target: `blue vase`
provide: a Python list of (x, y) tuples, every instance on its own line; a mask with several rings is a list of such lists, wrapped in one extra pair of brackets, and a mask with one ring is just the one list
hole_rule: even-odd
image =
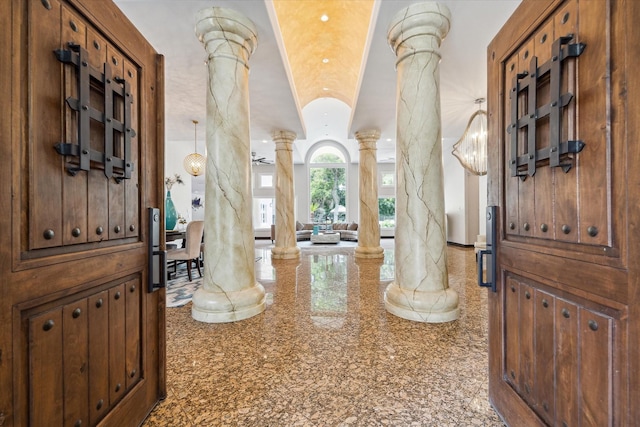
[(173, 230), (176, 225), (178, 217), (176, 209), (174, 204), (172, 200), (170, 191), (167, 191), (166, 195), (165, 208), (165, 220), (166, 230)]

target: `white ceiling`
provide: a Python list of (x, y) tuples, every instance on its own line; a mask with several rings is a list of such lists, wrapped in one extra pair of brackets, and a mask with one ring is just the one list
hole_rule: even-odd
[[(165, 71), (166, 141), (168, 154), (174, 144), (194, 144), (193, 119), (198, 120), (198, 150), (203, 153), (206, 116), (206, 53), (194, 33), (194, 16), (197, 11), (211, 6), (232, 8), (242, 13), (254, 22), (258, 31), (258, 46), (250, 61), (250, 107), (252, 150), (269, 159), (274, 159), (274, 144), (271, 140), (271, 133), (276, 130), (289, 130), (299, 135), (294, 147), (294, 162), (303, 162), (310, 146), (321, 140), (335, 140), (345, 145), (353, 162), (358, 160), (358, 147), (353, 135), (356, 131), (375, 128), (382, 132), (378, 145), (378, 161), (392, 161), (395, 157), (395, 92), (396, 88), (395, 57), (387, 42), (387, 30), (395, 12), (417, 1), (399, 0), (378, 0), (375, 28), (370, 32), (369, 49), (365, 54), (366, 64), (362, 72), (358, 97), (354, 109), (335, 99), (323, 98), (315, 100), (300, 111), (295, 101), (280, 48), (279, 35), (272, 27), (268, 11), (271, 7), (269, 0), (224, 0), (220, 1), (186, 0), (113, 0), (158, 52), (165, 56)], [(474, 100), (481, 97), (486, 98), (486, 47), (518, 5), (521, 0), (441, 0), (450, 9), (452, 17), (451, 30), (441, 46), (442, 59), (440, 68), (443, 138), (457, 140), (462, 134), (470, 116), (477, 108)]]

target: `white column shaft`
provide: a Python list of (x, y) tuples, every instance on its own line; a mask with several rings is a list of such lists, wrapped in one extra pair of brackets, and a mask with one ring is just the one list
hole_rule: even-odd
[(395, 252), (395, 282), (388, 287), (385, 296), (386, 309), (395, 315), (412, 320), (431, 322), (442, 322), (456, 319), (458, 315), (458, 297), (456, 292), (449, 288), (447, 268), (444, 201), (444, 186), (442, 162), (440, 100), (439, 91), (439, 46), (450, 27), (450, 14), (447, 8), (437, 3), (418, 3), (400, 11), (393, 20), (389, 32), (389, 41), (397, 56), (397, 129), (396, 166), (397, 170)]
[(294, 203), (295, 191), (293, 172), (293, 155), (292, 151), (293, 143), (296, 137), (295, 133), (284, 131), (278, 131), (273, 134), (273, 138), (276, 145), (276, 204), (275, 245), (272, 249), (272, 259), (290, 259), (299, 258), (300, 254), (300, 250), (297, 245), (295, 223)]
[(380, 233), (378, 199), (377, 167), (376, 150), (376, 143), (380, 136), (380, 132), (376, 130), (369, 130), (356, 132), (355, 136), (358, 141), (360, 147), (359, 166), (359, 214), (358, 237), (358, 246), (355, 251), (355, 256), (359, 258), (384, 258), (384, 251), (380, 245)]
[(196, 32), (208, 55), (207, 118), (207, 157), (205, 199), (205, 272), (203, 286), (194, 294), (192, 313), (194, 319), (212, 323), (236, 321), (250, 317), (263, 311), (265, 307), (264, 288), (255, 280), (255, 248), (252, 218), (248, 73), (248, 61), (256, 45), (256, 31), (251, 21), (233, 10), (215, 7), (202, 10), (196, 14)]

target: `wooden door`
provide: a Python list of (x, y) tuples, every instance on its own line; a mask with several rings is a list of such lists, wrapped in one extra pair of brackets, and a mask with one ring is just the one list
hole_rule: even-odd
[(497, 205), (497, 292), (489, 292), (490, 338), (490, 400), (509, 426), (634, 426), (640, 419), (640, 318), (640, 167), (638, 79), (640, 2), (620, 0), (525, 0), (491, 43), (488, 50), (490, 140), (489, 205)]
[(72, 425), (137, 426), (164, 393), (164, 292), (148, 292), (148, 207), (162, 204), (162, 60), (111, 1), (75, 0), (13, 0), (0, 2), (0, 208), (0, 426), (53, 426)]

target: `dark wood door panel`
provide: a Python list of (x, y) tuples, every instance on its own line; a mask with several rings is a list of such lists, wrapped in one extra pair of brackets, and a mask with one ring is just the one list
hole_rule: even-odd
[[(489, 46), (489, 165), (489, 204), (499, 206), (498, 239), (496, 246), (499, 272), (496, 295), (489, 298), (490, 350), (490, 400), (509, 425), (606, 426), (635, 425), (640, 384), (638, 341), (640, 326), (640, 268), (636, 260), (640, 254), (637, 233), (640, 173), (636, 167), (638, 124), (636, 107), (630, 103), (627, 91), (640, 91), (636, 70), (640, 56), (628, 52), (637, 48), (631, 33), (637, 34), (640, 5), (623, 0), (525, 0)], [(567, 166), (551, 168), (551, 158), (535, 158), (554, 141), (557, 134), (561, 141), (582, 141), (585, 145), (581, 152), (564, 154), (560, 159)], [(577, 57), (560, 62), (560, 66), (548, 72), (543, 68), (561, 57), (552, 46), (560, 37), (572, 35), (571, 43), (583, 43), (586, 47), (575, 46)], [(513, 177), (513, 157), (531, 160), (533, 142), (537, 151), (532, 161), (523, 163)], [(567, 101), (558, 113), (553, 104), (564, 96)]]
[[(28, 55), (28, 65), (30, 72), (35, 78), (29, 80), (30, 87), (25, 89), (37, 95), (39, 102), (34, 102), (29, 105), (30, 117), (38, 118), (29, 122), (29, 144), (32, 148), (29, 154), (31, 158), (28, 169), (32, 178), (28, 182), (29, 221), (28, 244), (25, 249), (34, 249), (61, 246), (63, 242), (62, 218), (59, 214), (62, 210), (62, 158), (51, 154), (53, 145), (61, 139), (62, 133), (61, 125), (64, 111), (62, 107), (64, 101), (61, 84), (51, 84), (52, 81), (60, 82), (62, 78), (62, 69), (52, 52), (52, 44), (56, 48), (61, 45), (60, 23), (62, 16), (62, 9), (59, 0), (51, 0), (51, 10), (43, 7), (23, 7), (19, 12), (7, 9), (7, 13), (28, 13), (29, 17), (22, 17), (39, 25), (39, 30), (29, 34), (32, 42)], [(51, 108), (51, 103), (59, 108)], [(18, 159), (26, 157), (22, 154)], [(55, 213), (50, 216), (45, 213)]]
[[(575, 257), (585, 251), (594, 254), (605, 252), (608, 256), (619, 256), (621, 239), (613, 235), (612, 222), (615, 205), (611, 203), (616, 187), (616, 174), (611, 172), (612, 152), (616, 149), (611, 137), (607, 105), (612, 96), (608, 78), (612, 65), (611, 51), (612, 37), (602, 17), (607, 15), (608, 2), (595, 2), (571, 0), (559, 5), (559, 9), (545, 19), (535, 31), (528, 35), (514, 51), (503, 59), (504, 89), (501, 101), (507, 124), (501, 133), (504, 138), (504, 163), (501, 169), (505, 171), (504, 187), (505, 231), (517, 241), (544, 247), (548, 240), (578, 243), (572, 246), (555, 246)], [(533, 174), (522, 165), (516, 178), (510, 174), (512, 155), (534, 157), (534, 151), (549, 148), (551, 131), (557, 127), (562, 141), (580, 140), (586, 144), (581, 153), (564, 155), (562, 162), (570, 168), (550, 167), (548, 158), (537, 159)], [(578, 58), (564, 61), (561, 70), (559, 94), (554, 94), (551, 73), (538, 75), (545, 65), (553, 62), (552, 46), (560, 37), (573, 36), (572, 43), (584, 43), (587, 47)], [(557, 95), (573, 95), (572, 100), (562, 108), (558, 121), (542, 113), (558, 103)], [(517, 135), (515, 153), (511, 141), (512, 135)], [(518, 109), (518, 117), (514, 117), (514, 104)], [(518, 123), (518, 129), (510, 129), (513, 123)], [(518, 84), (521, 89), (513, 93)], [(537, 82), (528, 86), (530, 80)], [(537, 88), (532, 93), (529, 87)]]
[(536, 289), (534, 295), (535, 336), (534, 365), (534, 384), (535, 398), (534, 403), (536, 411), (545, 422), (551, 424), (555, 417), (556, 398), (555, 373), (553, 368), (555, 357), (555, 302), (556, 298), (550, 294)]
[(100, 287), (99, 291), (75, 301), (68, 302), (69, 297), (25, 310), (21, 316), (27, 318), (26, 326), (29, 339), (28, 364), (23, 368), (30, 373), (26, 393), (30, 396), (29, 425), (38, 426), (61, 425), (95, 425), (129, 393), (140, 382), (142, 365), (141, 342), (140, 338), (144, 329), (140, 281), (137, 277), (118, 284)]
[[(36, 83), (29, 98), (32, 114), (29, 115), (31, 143), (27, 147), (28, 155), (23, 158), (34, 177), (28, 195), (31, 205), (29, 221), (30, 225), (28, 250), (53, 247), (67, 247), (58, 253), (91, 249), (76, 246), (83, 243), (139, 237), (140, 209), (139, 175), (142, 171), (139, 160), (140, 102), (139, 65), (133, 60), (127, 58), (123, 51), (111, 43), (72, 6), (53, 2), (50, 9), (36, 5), (29, 8), (32, 25), (44, 25), (46, 30), (41, 41), (39, 31), (33, 32), (38, 49), (34, 48), (29, 58), (32, 77)], [(52, 52), (58, 50), (75, 52), (74, 44), (85, 51), (87, 67), (92, 68), (87, 79), (80, 78), (83, 67), (56, 59)], [(81, 157), (77, 154), (62, 155), (51, 149), (55, 144), (63, 144), (70, 150), (76, 147), (78, 152), (86, 151), (80, 144), (84, 139), (91, 156), (90, 170), (79, 170)], [(123, 169), (116, 165), (116, 159), (125, 159), (133, 167), (129, 179), (120, 179)], [(41, 106), (50, 105), (53, 100), (62, 108), (62, 118), (48, 117), (55, 113)], [(39, 127), (39, 123), (48, 123), (54, 126)], [(113, 164), (113, 177), (107, 170)], [(43, 256), (57, 253), (48, 251)], [(51, 83), (60, 80), (60, 86)]]
[[(516, 271), (521, 275), (537, 280), (552, 288), (561, 289), (571, 293), (580, 293), (587, 296), (595, 302), (613, 305), (617, 303), (625, 305), (628, 299), (627, 274), (625, 270), (617, 268), (611, 268), (605, 265), (594, 264), (589, 257), (577, 260), (572, 257), (562, 257), (554, 255), (528, 251), (522, 247), (516, 247), (505, 244), (502, 259), (505, 269)], [(566, 274), (569, 270), (572, 274)]]
[(63, 409), (64, 405), (63, 380), (63, 354), (62, 350), (63, 342), (62, 309), (58, 307), (50, 312), (31, 317), (29, 321), (29, 371), (29, 384), (37, 384), (37, 387), (29, 387), (29, 405), (30, 421), (24, 421), (25, 426), (28, 422), (35, 426), (58, 425), (63, 425)]
[(109, 327), (109, 291), (105, 290), (88, 297), (88, 311), (90, 320), (89, 325), (89, 358), (91, 361), (89, 368), (89, 421), (92, 426), (105, 415), (109, 408), (109, 378), (103, 373), (108, 372), (109, 366), (109, 337), (108, 333)]
[[(0, 88), (7, 101), (0, 106), (0, 182), (0, 204), (11, 212), (0, 217), (0, 228), (8, 232), (5, 244), (0, 246), (0, 423), (4, 426), (96, 425), (115, 426), (139, 425), (164, 391), (164, 293), (148, 293), (141, 284), (146, 283), (148, 266), (146, 218), (142, 208), (161, 205), (163, 144), (162, 59), (111, 1), (73, 0), (17, 0), (0, 2)], [(113, 140), (111, 176), (109, 171), (108, 140)], [(85, 148), (89, 155), (88, 169), (78, 170), (87, 162), (82, 160)]]
[(620, 339), (613, 331), (623, 327), (623, 313), (617, 312), (617, 317), (611, 317), (611, 309), (603, 306), (600, 311), (584, 307), (580, 298), (568, 299), (540, 289), (538, 283), (506, 272), (507, 290), (503, 317), (505, 358), (505, 370), (502, 376), (504, 383), (503, 387), (510, 387), (529, 408), (542, 420), (550, 425), (587, 425), (594, 426), (613, 425), (617, 408), (613, 393), (614, 372), (622, 369), (620, 360), (614, 361), (615, 343)]

